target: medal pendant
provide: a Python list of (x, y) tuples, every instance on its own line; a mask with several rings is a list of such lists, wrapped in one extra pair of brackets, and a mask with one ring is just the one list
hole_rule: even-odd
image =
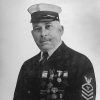
[(61, 77), (57, 78), (57, 82), (59, 82), (59, 83), (63, 80), (60, 78)]
[(57, 95), (56, 94), (52, 94), (52, 99), (57, 99)]

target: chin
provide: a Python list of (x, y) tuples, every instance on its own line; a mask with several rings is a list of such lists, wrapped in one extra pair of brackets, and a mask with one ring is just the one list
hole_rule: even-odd
[(41, 48), (41, 50), (44, 50), (42, 51), (46, 50), (50, 50), (51, 48), (51, 46), (47, 45), (42, 45)]
[(51, 50), (53, 47), (52, 43), (48, 42), (42, 42), (44, 43), (39, 43), (38, 47), (42, 50)]

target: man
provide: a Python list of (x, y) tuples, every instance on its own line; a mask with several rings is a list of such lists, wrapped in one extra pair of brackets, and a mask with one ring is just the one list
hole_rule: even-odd
[(32, 5), (32, 6), (28, 8), (28, 10), (31, 15), (31, 22), (33, 27), (32, 34), (35, 41), (41, 52), (35, 56), (24, 62), (20, 71), (16, 87), (13, 100), (95, 100), (96, 92), (96, 85), (94, 72), (93, 67), (89, 59), (85, 56), (73, 50), (65, 45), (61, 38), (62, 35), (64, 30), (63, 27), (60, 23), (59, 16), (60, 11), (61, 13), (61, 8), (55, 5), (47, 4), (39, 3), (41, 4)]

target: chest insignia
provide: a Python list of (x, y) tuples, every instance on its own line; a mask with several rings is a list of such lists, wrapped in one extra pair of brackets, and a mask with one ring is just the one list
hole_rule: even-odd
[[(41, 76), (42, 79), (41, 84), (42, 84), (44, 85), (41, 85), (40, 93), (43, 99), (45, 100), (47, 98), (51, 98), (46, 100), (48, 100), (54, 99), (55, 100), (55, 99), (64, 100), (62, 99), (63, 97), (64, 92), (66, 85), (64, 84), (65, 82), (63, 81), (67, 81), (68, 75), (68, 71), (63, 70), (65, 71), (61, 70), (49, 69), (50, 70), (45, 71), (47, 70), (43, 70), (42, 73), (42, 78)], [(45, 84), (43, 84), (44, 82)]]

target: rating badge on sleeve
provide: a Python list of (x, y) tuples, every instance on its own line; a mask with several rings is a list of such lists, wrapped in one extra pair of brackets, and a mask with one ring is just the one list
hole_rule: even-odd
[(91, 100), (93, 97), (93, 87), (91, 83), (92, 79), (91, 77), (89, 78), (85, 76), (84, 77), (85, 81), (86, 81), (82, 86), (82, 94), (81, 94), (84, 99), (87, 100)]

